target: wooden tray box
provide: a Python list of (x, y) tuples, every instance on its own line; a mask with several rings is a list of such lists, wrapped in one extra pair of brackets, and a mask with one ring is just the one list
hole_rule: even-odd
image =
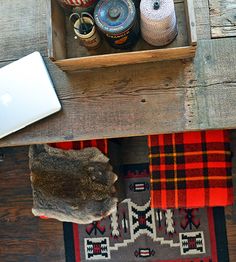
[(78, 39), (74, 39), (74, 31), (65, 14), (63, 9), (58, 4), (57, 0), (50, 0), (50, 14), (49, 41), (48, 55), (54, 63), (64, 71), (71, 71), (112, 66), (128, 64), (142, 63), (147, 62), (168, 60), (189, 58), (194, 57), (196, 50), (197, 39), (193, 0), (175, 0), (175, 7), (178, 25), (178, 35), (172, 43), (163, 48), (157, 48), (147, 44), (140, 36), (140, 39), (132, 51), (123, 51), (112, 49), (104, 39), (100, 48), (88, 51), (86, 48), (81, 46)]

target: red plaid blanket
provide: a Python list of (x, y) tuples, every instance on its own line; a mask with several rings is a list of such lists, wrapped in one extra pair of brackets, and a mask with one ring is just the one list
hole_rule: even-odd
[(189, 208), (211, 206), (224, 206), (233, 204), (233, 192), (231, 168), (232, 166), (228, 131), (203, 131), (201, 132), (192, 132), (158, 135), (152, 135), (148, 137), (149, 154), (150, 162), (151, 186), (151, 206), (154, 208), (177, 208), (182, 207)]
[(101, 139), (99, 140), (95, 140), (81, 141), (67, 142), (51, 143), (50, 146), (57, 148), (63, 149), (66, 150), (72, 149), (79, 150), (88, 147), (95, 147), (99, 149), (102, 153), (106, 154), (108, 153), (108, 149), (107, 140), (105, 139)]

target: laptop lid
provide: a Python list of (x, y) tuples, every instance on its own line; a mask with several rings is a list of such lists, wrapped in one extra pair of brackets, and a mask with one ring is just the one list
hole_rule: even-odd
[(48, 72), (43, 60), (39, 52), (35, 52), (14, 62), (0, 69), (0, 138), (1, 138), (47, 116), (60, 110), (61, 106), (56, 94)]

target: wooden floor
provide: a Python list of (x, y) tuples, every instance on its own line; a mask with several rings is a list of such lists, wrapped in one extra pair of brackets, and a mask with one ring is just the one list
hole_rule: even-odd
[(231, 149), (233, 153), (233, 158), (232, 160), (233, 164), (233, 168), (234, 188), (234, 206), (225, 208), (226, 218), (227, 227), (228, 245), (230, 256), (230, 261), (234, 262), (235, 260), (236, 262), (236, 130), (235, 130), (231, 132)]
[(18, 148), (0, 149), (0, 261), (3, 262), (27, 262), (31, 261), (40, 262), (60, 262), (65, 261), (62, 223), (56, 221), (50, 220), (45, 221), (34, 217), (31, 212), (32, 204), (32, 195), (29, 177), (28, 162), (28, 147), (20, 147)]
[[(65, 260), (62, 223), (52, 220), (43, 220), (33, 217), (31, 212), (32, 202), (32, 195), (29, 177), (28, 160), (28, 147), (18, 147), (14, 148), (4, 148), (0, 149), (0, 233), (0, 262), (26, 262), (30, 261), (45, 262), (49, 261), (61, 262)], [(236, 211), (235, 207), (226, 208), (227, 230), (229, 245), (230, 261), (236, 261)], [(233, 173), (236, 179), (236, 132), (232, 132), (232, 147), (235, 156), (233, 161), (234, 167)], [(135, 154), (136, 160), (143, 162), (143, 155)], [(137, 146), (142, 146), (142, 138), (135, 141)], [(130, 162), (127, 152), (122, 152), (122, 156), (126, 156), (126, 161)], [(132, 138), (127, 142), (132, 144)]]

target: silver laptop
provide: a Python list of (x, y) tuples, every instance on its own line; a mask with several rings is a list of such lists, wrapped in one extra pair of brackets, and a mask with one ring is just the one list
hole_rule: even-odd
[(51, 80), (43, 60), (39, 52), (35, 52), (14, 62), (0, 69), (0, 138), (1, 138), (47, 116), (60, 110), (61, 106), (56, 94)]

